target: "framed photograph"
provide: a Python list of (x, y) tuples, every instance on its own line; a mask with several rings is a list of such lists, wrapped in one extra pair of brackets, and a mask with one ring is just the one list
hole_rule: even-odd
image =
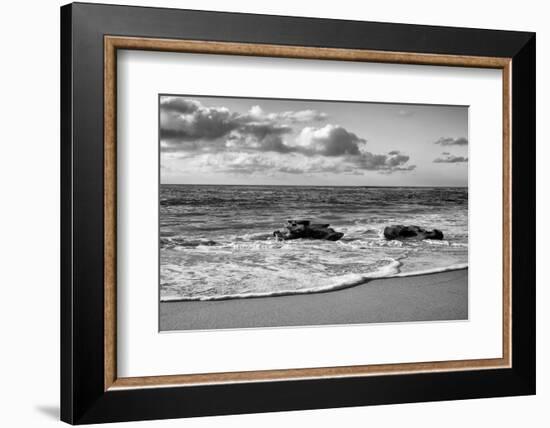
[(61, 418), (75, 424), (535, 394), (535, 237), (527, 227), (535, 222), (535, 37), (533, 33), (74, 3), (61, 8), (61, 248)]

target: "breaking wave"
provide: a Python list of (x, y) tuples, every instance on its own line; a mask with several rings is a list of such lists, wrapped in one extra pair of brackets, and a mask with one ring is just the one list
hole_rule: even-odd
[(435, 268), (418, 271), (401, 273), (399, 267), (403, 264), (397, 260), (392, 260), (391, 263), (377, 271), (363, 274), (356, 274), (346, 275), (336, 279), (333, 284), (317, 287), (313, 287), (296, 290), (286, 290), (266, 292), (251, 293), (242, 293), (223, 295), (189, 297), (167, 296), (160, 300), (165, 302), (176, 301), (217, 301), (224, 300), (269, 297), (295, 295), (321, 293), (335, 291), (353, 287), (364, 284), (372, 280), (393, 278), (398, 277), (409, 277), (439, 273), (450, 271), (467, 269), (469, 264), (465, 263), (446, 267)]

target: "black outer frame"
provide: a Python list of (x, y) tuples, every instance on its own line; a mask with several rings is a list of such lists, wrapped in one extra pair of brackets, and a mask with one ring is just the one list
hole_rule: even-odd
[[(77, 424), (354, 406), (535, 394), (535, 234), (526, 234), (520, 230), (524, 224), (535, 224), (535, 33), (259, 15), (76, 3), (61, 7), (61, 420)], [(343, 48), (458, 55), (512, 57), (512, 243), (512, 369), (503, 369), (343, 378), (104, 391), (103, 189), (103, 35), (111, 35)]]

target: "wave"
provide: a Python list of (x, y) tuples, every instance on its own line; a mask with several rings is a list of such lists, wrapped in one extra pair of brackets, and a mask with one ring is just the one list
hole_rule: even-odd
[(190, 240), (178, 237), (161, 237), (160, 242), (161, 248), (174, 248), (178, 247), (191, 248), (196, 248), (200, 246), (213, 246), (218, 245), (218, 242), (212, 240), (204, 239), (192, 239)]
[(411, 277), (416, 276), (433, 274), (451, 271), (467, 269), (469, 267), (467, 263), (461, 263), (455, 264), (450, 266), (433, 268), (408, 272), (400, 272), (396, 274), (390, 277)]
[(441, 267), (409, 272), (400, 272), (401, 261), (393, 259), (388, 259), (390, 263), (384, 266), (377, 271), (364, 274), (350, 274), (342, 276), (334, 283), (324, 286), (307, 288), (295, 290), (284, 290), (268, 292), (248, 293), (242, 293), (223, 295), (190, 297), (170, 296), (162, 297), (161, 301), (165, 302), (186, 301), (216, 301), (238, 299), (269, 297), (322, 293), (340, 290), (360, 285), (373, 280), (380, 279), (409, 277), (439, 273), (457, 270), (468, 269), (467, 263), (453, 265), (446, 267)]
[(231, 237), (232, 240), (236, 242), (243, 241), (267, 241), (271, 239), (273, 239), (273, 232), (268, 233), (266, 232), (257, 232), (255, 233), (246, 233), (241, 236), (239, 236), (235, 235)]

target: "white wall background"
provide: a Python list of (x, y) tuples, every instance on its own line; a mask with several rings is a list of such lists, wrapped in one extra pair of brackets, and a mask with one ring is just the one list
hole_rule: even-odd
[[(22, 2), (5, 2), (0, 18), (2, 64), (0, 68), (0, 139), (1, 145), (0, 168), (2, 204), (0, 211), (0, 349), (0, 422), (5, 427), (40, 427), (58, 425), (59, 387), (59, 66), (59, 7), (63, 2), (56, 0), (29, 0)], [(550, 156), (548, 116), (550, 89), (550, 30), (545, 2), (530, 0), (517, 1), (497, 0), (482, 2), (478, 0), (444, 3), (434, 0), (371, 2), (344, 0), (333, 2), (282, 0), (264, 2), (241, 0), (165, 0), (119, 1), (127, 4), (289, 15), (533, 31), (537, 32), (537, 110), (538, 198), (537, 219), (540, 226), (550, 217), (550, 205), (547, 201), (550, 172), (544, 161)], [(550, 314), (545, 305), (549, 297), (550, 274), (541, 270), (550, 257), (545, 240), (541, 237), (537, 241), (538, 316), (538, 396), (309, 411), (165, 421), (143, 422), (140, 426), (177, 427), (207, 427), (354, 426), (461, 427), (469, 426), (532, 427), (547, 426), (549, 418), (546, 408), (550, 403)]]

